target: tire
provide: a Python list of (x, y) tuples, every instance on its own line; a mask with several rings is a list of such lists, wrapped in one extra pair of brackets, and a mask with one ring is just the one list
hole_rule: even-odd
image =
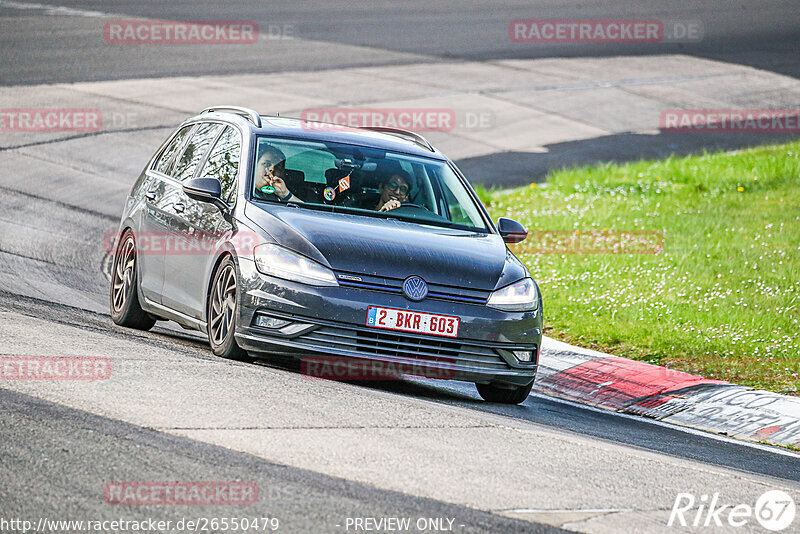
[(207, 331), (210, 345), (213, 353), (222, 358), (241, 361), (253, 361), (246, 352), (237, 345), (235, 338), (236, 322), (238, 307), (237, 288), (238, 288), (236, 268), (234, 261), (230, 256), (226, 256), (219, 265), (214, 274), (207, 301), (207, 312), (206, 317), (208, 318)]
[(142, 309), (138, 297), (138, 265), (136, 253), (136, 245), (133, 233), (129, 228), (123, 234), (115, 250), (110, 291), (110, 311), (111, 317), (115, 324), (126, 327), (141, 330), (149, 330), (154, 326), (156, 319)]
[(503, 388), (489, 384), (476, 384), (477, 391), (484, 400), (488, 402), (508, 404), (519, 404), (525, 401), (529, 395), (533, 385), (533, 381), (529, 384), (524, 386), (516, 386), (508, 388)]

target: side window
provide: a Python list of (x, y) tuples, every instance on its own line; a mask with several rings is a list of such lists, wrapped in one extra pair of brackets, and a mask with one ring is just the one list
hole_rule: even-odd
[(169, 174), (169, 165), (175, 153), (181, 146), (194, 125), (190, 125), (183, 128), (176, 134), (172, 140), (166, 147), (153, 167), (154, 170), (165, 174)]
[(198, 177), (220, 179), (222, 193), (221, 198), (229, 201), (233, 192), (239, 164), (241, 148), (241, 138), (239, 133), (235, 128), (228, 126), (212, 149)]
[(443, 192), (450, 216), (450, 219), (454, 222), (462, 224), (470, 224), (471, 221), (453, 194), (453, 192), (446, 186), (443, 187)]
[(199, 164), (202, 160), (216, 136), (222, 127), (219, 124), (207, 123), (201, 125), (196, 131), (181, 155), (171, 175), (178, 181), (184, 181), (192, 177)]
[(480, 215), (466, 189), (458, 183), (455, 173), (437, 173), (439, 182), (449, 215), (449, 219), (455, 223), (471, 226), (479, 226), (481, 219)]

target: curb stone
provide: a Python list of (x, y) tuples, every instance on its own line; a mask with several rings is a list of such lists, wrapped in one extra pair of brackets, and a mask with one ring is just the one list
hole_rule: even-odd
[(542, 393), (609, 410), (645, 417), (750, 441), (764, 441), (777, 445), (800, 447), (800, 398), (759, 390), (677, 371), (654, 365), (577, 347), (544, 336), (534, 389)]

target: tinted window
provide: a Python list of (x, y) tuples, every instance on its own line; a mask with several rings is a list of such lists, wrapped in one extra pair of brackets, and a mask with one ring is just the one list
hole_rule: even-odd
[(191, 130), (193, 126), (190, 125), (183, 128), (178, 132), (164, 150), (153, 168), (157, 171), (165, 174), (169, 174), (169, 165), (175, 153), (179, 149)]
[[(487, 230), (480, 208), (454, 170), (444, 161), (398, 153), (373, 148), (329, 142), (263, 137), (258, 137), (255, 157), (252, 194), (255, 199), (269, 201), (292, 200), (298, 207), (374, 217), (391, 217), (410, 222), (481, 231)], [(275, 187), (277, 177), (284, 183)], [(280, 191), (285, 187), (291, 197)]]
[(454, 173), (450, 172), (441, 173), (440, 180), (440, 184), (449, 213), (449, 219), (457, 223), (465, 225), (472, 224), (474, 217), (469, 208), (473, 203), (469, 194), (458, 179)]
[(181, 155), (173, 172), (172, 176), (179, 181), (183, 181), (192, 177), (197, 167), (202, 160), (211, 144), (222, 127), (217, 124), (206, 123), (201, 125), (196, 131)]
[(239, 132), (235, 128), (228, 126), (212, 149), (204, 166), (200, 173), (199, 177), (214, 178), (219, 179), (221, 186), (223, 199), (230, 200), (230, 196), (233, 191), (238, 168), (241, 148), (241, 140)]

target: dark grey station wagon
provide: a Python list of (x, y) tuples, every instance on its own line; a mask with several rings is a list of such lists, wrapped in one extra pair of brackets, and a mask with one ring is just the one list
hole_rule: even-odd
[(536, 372), (542, 335), (542, 303), (538, 285), (506, 245), (524, 240), (528, 232), (520, 223), (501, 217), (495, 225), (470, 185), (453, 163), (422, 137), (411, 132), (382, 128), (355, 128), (261, 115), (245, 108), (223, 106), (208, 109), (184, 122), (159, 148), (133, 186), (125, 204), (115, 248), (110, 299), (111, 316), (118, 325), (149, 330), (157, 320), (169, 320), (206, 333), (214, 354), (230, 359), (265, 358), (271, 354), (298, 357), (308, 373), (344, 379), (419, 376), (473, 381), (484, 400), (520, 404), (529, 394)]

